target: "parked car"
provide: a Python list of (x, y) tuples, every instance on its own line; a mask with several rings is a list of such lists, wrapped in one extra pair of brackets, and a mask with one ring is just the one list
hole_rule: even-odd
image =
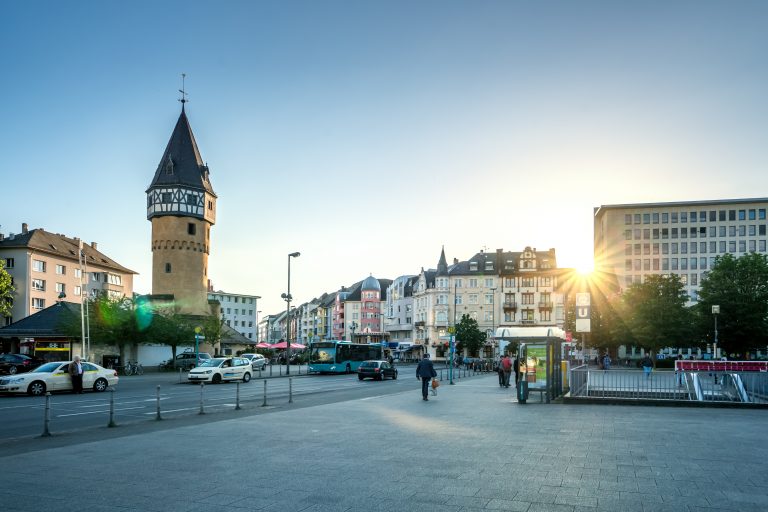
[(195, 356), (195, 352), (190, 351), (177, 354), (173, 363), (174, 368), (181, 368), (188, 371), (201, 364), (206, 360), (212, 359), (210, 353), (199, 352), (197, 362)]
[(0, 373), (14, 375), (18, 373), (27, 372), (45, 363), (43, 359), (33, 357), (21, 354), (2, 354), (0, 357)]
[(262, 370), (266, 367), (267, 359), (263, 355), (256, 353), (246, 353), (241, 355), (241, 357), (248, 359), (251, 363), (253, 370)]
[(397, 380), (398, 370), (387, 361), (381, 360), (369, 360), (361, 363), (358, 369), (358, 379), (362, 381), (365, 378), (371, 378), (377, 380), (385, 380), (386, 376)]
[(244, 382), (250, 382), (252, 374), (252, 368), (251, 363), (248, 359), (240, 357), (220, 357), (216, 358), (207, 359), (198, 366), (191, 369), (188, 374), (188, 380), (191, 382), (209, 382), (215, 384), (225, 381), (230, 381), (241, 380)]
[[(71, 377), (68, 372), (68, 367), (71, 361), (47, 362), (29, 372), (0, 378), (0, 393), (25, 393), (35, 396), (43, 395), (47, 392), (66, 391), (72, 391)], [(116, 386), (119, 380), (116, 370), (104, 368), (94, 363), (82, 362), (83, 370), (83, 390), (91, 389), (97, 392), (102, 392), (107, 390), (109, 386)]]

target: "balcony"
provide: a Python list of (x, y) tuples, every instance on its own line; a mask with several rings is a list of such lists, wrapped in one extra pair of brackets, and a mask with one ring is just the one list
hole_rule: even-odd
[(533, 325), (535, 324), (535, 320), (525, 319), (521, 320), (521, 322), (522, 325)]
[(540, 302), (538, 305), (539, 309), (546, 309), (550, 310), (553, 309), (553, 302)]
[(506, 301), (506, 299), (503, 303), (503, 309), (506, 310), (512, 310), (516, 311), (518, 306), (517, 305), (516, 301)]
[(413, 324), (418, 328), (424, 328), (425, 326), (425, 321), (417, 321)]

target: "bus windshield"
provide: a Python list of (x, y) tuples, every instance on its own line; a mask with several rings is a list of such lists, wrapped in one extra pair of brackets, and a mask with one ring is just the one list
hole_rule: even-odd
[(328, 343), (318, 343), (313, 345), (310, 353), (309, 360), (310, 364), (314, 363), (318, 364), (325, 363), (335, 363), (336, 345)]

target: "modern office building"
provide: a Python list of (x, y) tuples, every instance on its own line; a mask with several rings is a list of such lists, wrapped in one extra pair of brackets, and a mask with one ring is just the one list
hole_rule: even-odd
[(244, 336), (255, 343), (259, 341), (257, 333), (258, 331), (258, 313), (257, 309), (259, 296), (239, 294), (222, 291), (214, 291), (208, 293), (208, 299), (218, 301), (220, 305), (221, 312), (221, 316), (225, 323)]
[[(42, 228), (29, 230), (26, 222), (19, 233), (6, 235), (0, 234), (0, 259), (4, 260), (5, 268), (11, 277), (15, 291), (11, 316), (4, 319), (1, 325), (7, 325), (38, 312), (54, 304), (58, 300), (79, 303), (86, 294), (92, 297), (102, 293), (116, 299), (133, 296), (133, 277), (136, 273), (118, 263), (100, 251), (96, 242), (84, 243), (79, 238), (46, 231)], [(83, 260), (78, 256), (81, 249), (84, 256)]]
[(641, 283), (647, 275), (678, 274), (692, 303), (698, 301), (698, 292), (702, 277), (712, 266), (716, 257), (725, 253), (738, 257), (751, 252), (766, 253), (766, 213), (768, 198), (750, 198), (746, 199), (604, 205), (594, 208), (594, 269), (616, 275), (619, 286), (625, 288), (634, 283)]

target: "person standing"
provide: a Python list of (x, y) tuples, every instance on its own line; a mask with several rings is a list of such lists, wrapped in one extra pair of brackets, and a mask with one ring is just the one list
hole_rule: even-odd
[(519, 381), (520, 364), (519, 355), (516, 354), (514, 359), (513, 362), (513, 368), (515, 375), (515, 382), (516, 388)]
[(502, 360), (502, 365), (504, 376), (504, 386), (508, 388), (509, 386), (510, 378), (512, 370), (512, 361), (507, 353)]
[(70, 375), (72, 383), (72, 387), (73, 393), (78, 394), (83, 394), (83, 367), (80, 356), (75, 356), (73, 361), (69, 364), (68, 371)]
[(422, 393), (423, 401), (428, 401), (428, 396), (429, 386), (431, 379), (437, 376), (437, 372), (435, 370), (432, 362), (429, 358), (429, 353), (424, 353), (422, 360), (417, 364), (416, 373), (417, 379), (421, 378), (422, 384)]
[(503, 387), (504, 385), (504, 379), (503, 362), (504, 356), (500, 356), (499, 362), (497, 364), (497, 370), (499, 382), (499, 387)]
[(651, 373), (653, 366), (653, 362), (651, 356), (650, 358), (650, 353), (646, 353), (645, 357), (640, 361), (647, 379), (650, 379)]

